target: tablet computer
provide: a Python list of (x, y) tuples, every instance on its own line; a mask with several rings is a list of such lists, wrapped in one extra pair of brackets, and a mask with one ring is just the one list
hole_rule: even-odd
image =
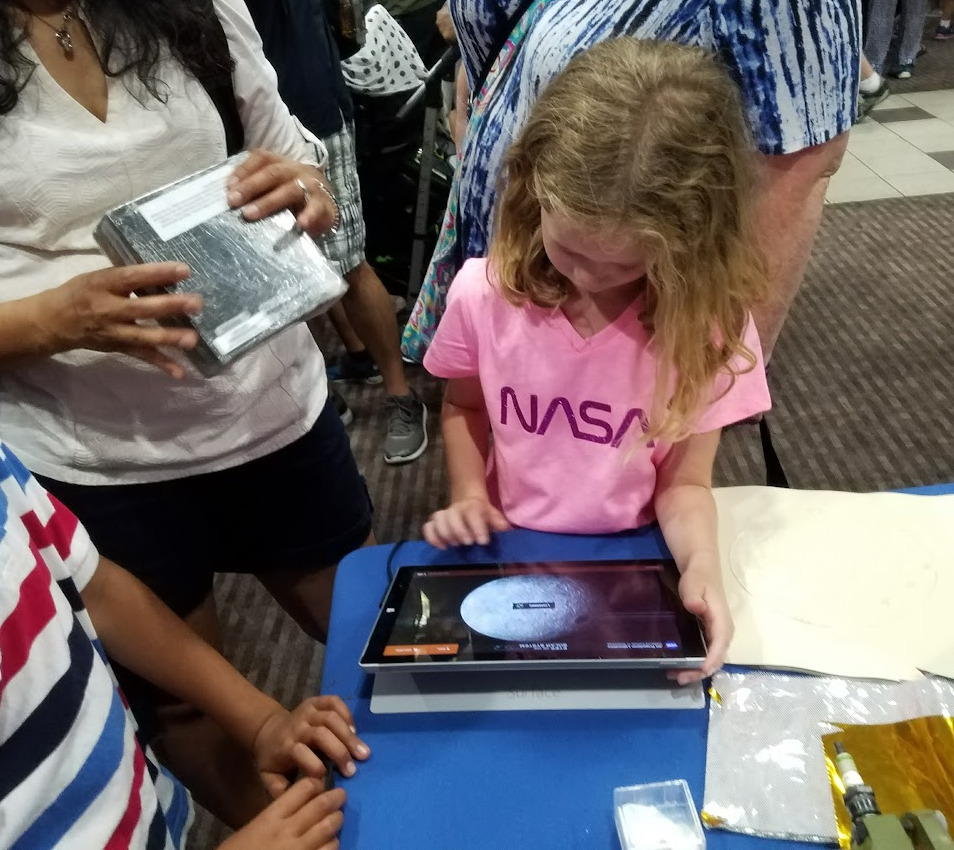
[(707, 653), (699, 620), (683, 608), (677, 592), (679, 575), (674, 562), (663, 560), (515, 563), (402, 567), (395, 575), (359, 663), (366, 670), (485, 670), (572, 668), (699, 668)]

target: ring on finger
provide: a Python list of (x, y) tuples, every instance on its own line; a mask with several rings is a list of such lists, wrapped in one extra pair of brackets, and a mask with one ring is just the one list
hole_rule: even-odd
[(301, 191), (303, 196), (303, 201), (306, 205), (309, 202), (311, 195), (309, 190), (304, 181), (300, 178), (296, 178), (295, 181), (296, 184)]

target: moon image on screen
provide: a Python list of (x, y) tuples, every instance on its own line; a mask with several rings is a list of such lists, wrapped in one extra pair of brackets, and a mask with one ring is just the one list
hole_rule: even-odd
[(488, 582), (470, 592), (461, 603), (461, 617), (470, 628), (488, 637), (514, 642), (541, 641), (551, 640), (573, 631), (582, 620), (595, 616), (595, 596), (585, 584), (570, 577), (551, 575), (507, 576)]

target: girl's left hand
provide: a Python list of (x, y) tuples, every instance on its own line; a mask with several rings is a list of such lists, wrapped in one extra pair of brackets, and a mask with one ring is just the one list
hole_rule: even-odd
[(277, 710), (267, 718), (254, 739), (252, 750), (262, 781), (273, 798), (280, 796), (291, 784), (286, 774), (296, 770), (315, 778), (324, 777), (325, 768), (317, 752), (325, 754), (333, 761), (342, 775), (346, 777), (354, 776), (356, 769), (353, 759), (366, 760), (371, 751), (355, 732), (352, 715), (342, 700), (336, 696), (320, 696), (307, 699), (290, 713), (284, 709)]
[[(288, 208), (296, 213), (298, 226), (314, 238), (337, 225), (338, 209), (322, 170), (266, 150), (254, 150), (242, 164), (237, 167), (228, 181), (228, 203), (233, 208), (241, 207), (244, 217), (251, 222), (261, 219)], [(297, 181), (305, 186), (304, 191)]]
[(669, 677), (682, 685), (687, 685), (701, 680), (715, 673), (723, 664), (734, 630), (733, 624), (718, 568), (711, 570), (690, 567), (682, 575), (679, 584), (679, 595), (687, 610), (701, 619), (708, 644), (708, 653), (702, 668), (697, 670), (673, 671)]

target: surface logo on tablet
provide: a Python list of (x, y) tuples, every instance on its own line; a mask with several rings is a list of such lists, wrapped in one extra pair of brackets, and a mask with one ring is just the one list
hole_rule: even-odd
[[(618, 448), (635, 422), (645, 432), (650, 427), (644, 411), (639, 407), (630, 408), (621, 417), (614, 413), (612, 405), (590, 400), (580, 402), (578, 415), (568, 398), (556, 397), (550, 402), (541, 418), (539, 414), (541, 407), (539, 397), (532, 393), (522, 407), (516, 392), (512, 387), (506, 386), (501, 389), (500, 414), (500, 424), (505, 427), (510, 420), (510, 407), (522, 428), (529, 433), (545, 435), (559, 413), (566, 420), (574, 438)], [(586, 426), (599, 431), (583, 430), (578, 422), (578, 417)]]
[(556, 603), (552, 601), (545, 602), (513, 602), (513, 610), (553, 609), (556, 609)]

